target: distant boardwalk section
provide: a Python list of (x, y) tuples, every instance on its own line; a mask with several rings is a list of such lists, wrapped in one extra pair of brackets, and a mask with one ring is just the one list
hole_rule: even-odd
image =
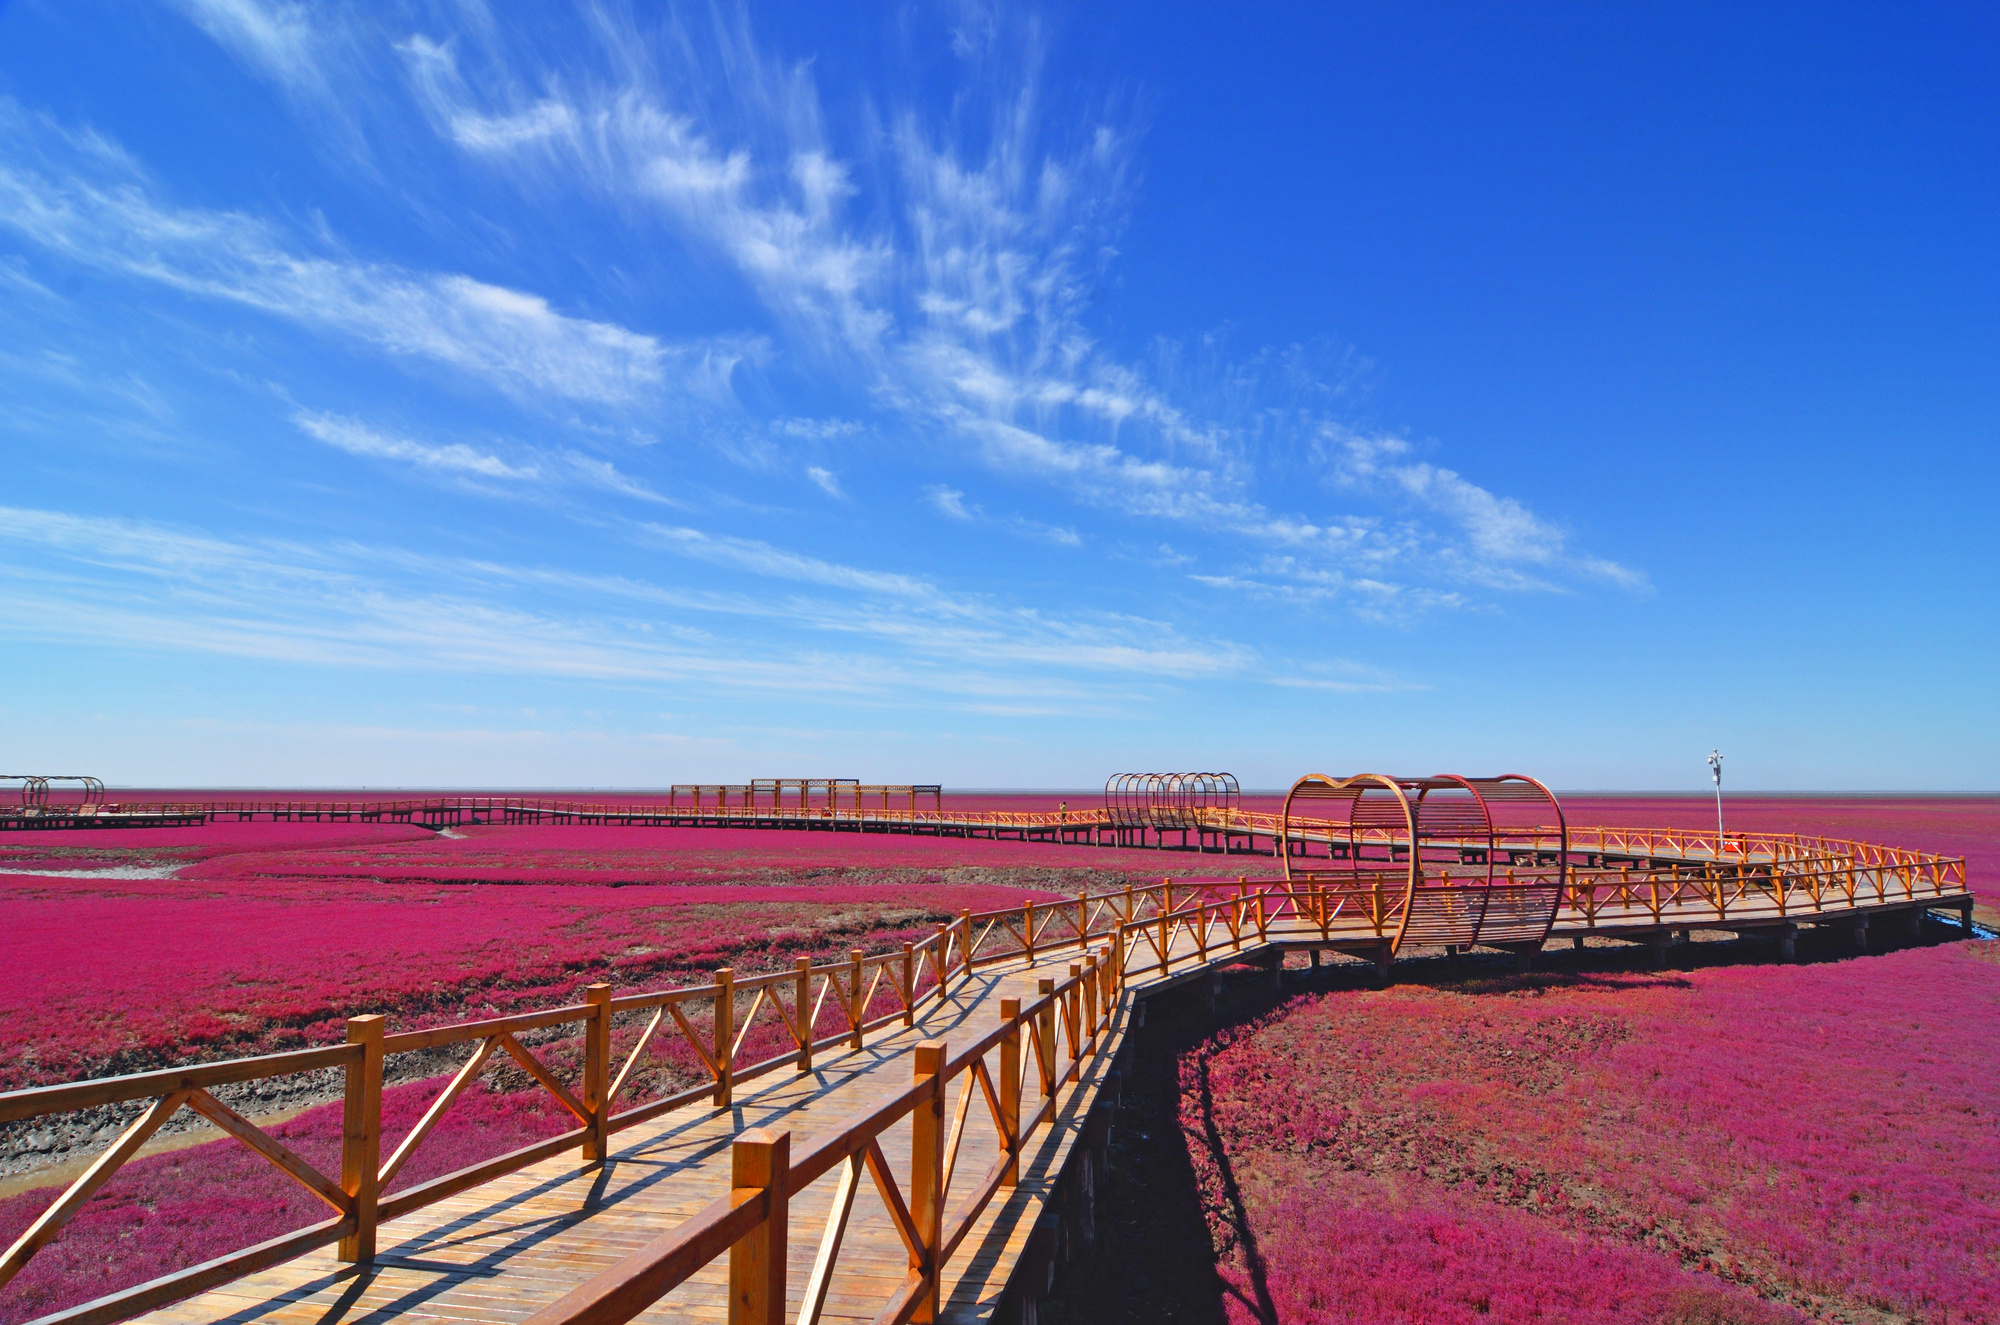
[[(1359, 958), (1387, 981), (1399, 952), (1494, 948), (1527, 965), (1553, 941), (1615, 940), (1649, 947), (1657, 960), (1693, 929), (1763, 934), (1788, 958), (1801, 926), (1837, 927), (1865, 951), (1872, 927), (1919, 927), (1931, 911), (1955, 912), (1970, 934), (1973, 903), (1963, 860), (1832, 838), (1572, 825), (1548, 788), (1527, 775), (1306, 775), (1274, 811), (1245, 811), (1234, 777), (1204, 773), (1114, 776), (1102, 805), (1031, 812), (950, 809), (938, 787), (805, 778), (676, 787), (665, 796), (591, 802), (527, 797), (112, 803), (89, 781), (78, 804), (57, 807), (43, 778), (10, 814), (13, 827), (61, 831), (91, 823), (328, 818), (425, 824), (649, 824), (958, 835), (1225, 855), (1229, 876), (1173, 879), (957, 917), (901, 949), (744, 977), (725, 967), (703, 984), (663, 991), (592, 986), (581, 1004), (455, 1025), (396, 1031), (374, 1015), (349, 1018), (344, 1043), (0, 1095), (0, 1124), (119, 1103), (140, 1111), (103, 1153), (0, 1257), (3, 1286), (166, 1121), (189, 1108), (311, 1192), (328, 1210), (323, 1222), (61, 1314), (63, 1325), (99, 1325), (156, 1309), (162, 1322), (346, 1322), (399, 1314), (532, 1325), (612, 1325), (634, 1318), (770, 1325), (824, 1321), (1030, 1321), (1055, 1257), (1089, 1242), (1120, 1052), (1147, 996), (1239, 965), (1279, 972), (1289, 954)], [(400, 1191), (392, 1183), (472, 1082), (503, 1060), (518, 1066), (575, 1121), (559, 1136)], [(218, 1098), (213, 1088), (330, 1068), (345, 1075), (343, 1140), (337, 1173), (318, 1168)], [(384, 1063), (414, 1053), (456, 1055), (457, 1069), (407, 1136), (383, 1135)], [(633, 1104), (625, 1088), (656, 1037), (686, 1042), (707, 1080), (676, 1095)], [(582, 1048), (565, 1071), (543, 1046), (564, 1035)], [(784, 1053), (748, 1062), (744, 1049), (775, 1031)]]

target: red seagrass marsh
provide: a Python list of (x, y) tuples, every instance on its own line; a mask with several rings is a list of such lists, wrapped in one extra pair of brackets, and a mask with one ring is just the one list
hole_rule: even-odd
[[(1801, 940), (1802, 964), (1779, 964), (1767, 939), (1710, 934), (1656, 969), (1635, 946), (1559, 943), (1529, 972), (1500, 955), (1412, 945), (1388, 989), (1369, 988), (1351, 961), (1309, 972), (1294, 953), (1287, 992), (1239, 972), (1221, 1029), (1206, 1020), (1168, 1058), (1164, 1104), (1135, 1087), (1115, 1124), (1126, 1146), (1172, 1155), (1184, 1187), (1130, 1186), (1115, 1162), (1107, 1177), (1106, 1246), (1133, 1248), (1151, 1287), (1133, 1291), (1131, 1257), (1072, 1263), (1043, 1317), (1261, 1322), (1640, 1322), (1645, 1325), (2000, 1321), (2000, 956), (1934, 919), (1857, 956), (1828, 930)], [(202, 825), (8, 833), (0, 848), (0, 1091), (341, 1043), (349, 1017), (381, 1013), (397, 1033), (576, 1004), (596, 981), (623, 993), (704, 983), (722, 966), (745, 977), (919, 944), (962, 913), (1061, 903), (1171, 876), (1275, 878), (1278, 859), (1047, 841), (606, 823), (213, 822)], [(329, 1213), (309, 1191), (185, 1112), (127, 1164), (0, 1293), (0, 1325), (18, 1325), (312, 1224)], [(1817, 834), (1963, 857), (1987, 922), (2000, 855), (2000, 798), (1762, 797), (1729, 802), (1731, 831)], [(391, 1195), (576, 1126), (530, 1073), (499, 1057), (384, 1190)], [(21, 1235), (135, 1114), (110, 1108), (0, 1125), (0, 1246)], [(225, 1099), (310, 1164), (339, 1171), (343, 1121), (339, 1075), (330, 1069), (245, 1087)], [(410, 1133), (466, 1055), (441, 1050), (393, 1058), (380, 1112), (384, 1154)], [(1572, 795), (1561, 801), (1570, 823), (1713, 830), (1710, 799)], [(705, 1080), (700, 1053), (669, 1034), (636, 1058), (627, 1102), (661, 1099)], [(582, 1039), (561, 1027), (523, 1037), (558, 1076), (582, 1072)], [(959, 810), (1046, 813), (1089, 796), (946, 797)], [(1162, 1190), (1186, 1204), (1187, 1236), (1144, 1241), (1155, 1224)], [(745, 1062), (788, 1049), (775, 1026), (745, 1032)], [(621, 1055), (640, 1041), (629, 1016), (613, 1033)], [(1116, 1296), (1080, 1286), (1108, 1274)], [(870, 1016), (893, 1008), (871, 986)], [(841, 1032), (829, 1009), (814, 1031)]]

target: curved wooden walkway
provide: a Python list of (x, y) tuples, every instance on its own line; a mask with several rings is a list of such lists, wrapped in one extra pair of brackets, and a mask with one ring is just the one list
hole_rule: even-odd
[[(795, 1154), (814, 1136), (838, 1131), (911, 1087), (915, 1047), (922, 1042), (967, 1043), (998, 1025), (1002, 999), (1034, 1000), (1039, 979), (1067, 978), (1068, 962), (1037, 967), (1019, 958), (975, 972), (904, 1027), (822, 1062), (808, 1075), (773, 1075), (761, 1089), (746, 1087), (728, 1109), (694, 1103), (622, 1133), (603, 1165), (580, 1168), (573, 1156), (550, 1158), (380, 1226), (374, 1265), (342, 1264), (329, 1247), (147, 1316), (159, 1323), (336, 1325), (395, 1318), (490, 1323), (523, 1321), (696, 1215), (730, 1187), (731, 1143), (750, 1128), (790, 1131)], [(940, 1320), (992, 1321), (1125, 1035), (1134, 996), (1158, 975), (1140, 978), (1108, 1007), (1093, 1050), (1084, 1045), (1076, 1083), (1061, 1083), (1056, 1117), (1023, 1148), (1019, 1183), (982, 1211), (944, 1271)], [(859, 1186), (824, 1304), (823, 1321), (875, 1321), (911, 1274), (907, 1250), (878, 1191), (865, 1179)], [(837, 1171), (790, 1201), (786, 1321), (797, 1321), (839, 1183)], [(1000, 1159), (999, 1138), (973, 1078), (962, 1076), (945, 1109), (948, 1126), (969, 1090), (971, 1108), (955, 1160), (952, 1191), (958, 1193)], [(727, 1256), (713, 1261), (640, 1317), (658, 1321), (727, 1321)], [(881, 1154), (897, 1179), (912, 1171), (912, 1128), (907, 1121), (883, 1133)], [(991, 1080), (1001, 1079), (997, 1050), (986, 1057)], [(1030, 1079), (1026, 1104), (1040, 1103)], [(960, 1202), (946, 1201), (947, 1221)]]
[[(1677, 929), (1773, 930), (1785, 944), (1799, 923), (1845, 925), (1864, 938), (1870, 921), (1972, 907), (1961, 861), (1856, 844), (1731, 836), (1727, 853), (1691, 834), (1573, 831), (1560, 852), (1518, 844), (1504, 870), (1490, 857), (1462, 868), (1469, 844), (1407, 840), (1289, 827), (1284, 879), (1181, 880), (961, 917), (900, 950), (740, 979), (727, 969), (703, 986), (626, 994), (593, 985), (584, 1003), (542, 1012), (390, 1034), (378, 1016), (350, 1019), (346, 1044), (0, 1095), (0, 1123), (105, 1104), (149, 1103), (107, 1153), (0, 1258), (1, 1285), (180, 1107), (195, 1109), (312, 1191), (333, 1213), (324, 1223), (48, 1319), (102, 1325), (152, 1309), (158, 1321), (345, 1325), (397, 1316), (505, 1325), (611, 1325), (634, 1318), (801, 1325), (823, 1320), (1006, 1320), (1049, 1256), (1050, 1205), (1059, 1184), (1089, 1179), (1074, 1157), (1141, 998), (1233, 962), (1278, 967), (1288, 951), (1345, 953), (1373, 961), (1382, 977), (1402, 945), (1476, 943), (1529, 955), (1551, 938), (1599, 936), (1663, 945)], [(512, 1058), (577, 1118), (575, 1130), (445, 1177), (397, 1191), (392, 1180), (465, 1087), (502, 1056)], [(339, 1178), (319, 1172), (218, 1097), (242, 1082), (332, 1067), (346, 1073), (345, 1135)], [(467, 1057), (422, 1121), (385, 1156), (381, 1102), (385, 1058), (458, 1045)], [(700, 1064), (706, 1083), (662, 1100), (620, 1106), (625, 1084), (651, 1047)], [(584, 1041), (581, 1076), (564, 1081), (536, 1051), (561, 1038)]]

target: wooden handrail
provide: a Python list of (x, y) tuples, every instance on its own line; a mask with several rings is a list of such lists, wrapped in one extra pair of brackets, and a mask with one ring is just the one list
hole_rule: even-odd
[[(336, 1067), (347, 1073), (341, 1196), (351, 1211), (304, 1241), (281, 1239), (105, 1300), (156, 1305), (217, 1280), (224, 1267), (270, 1265), (276, 1246), (305, 1250), (338, 1239), (347, 1259), (367, 1260), (377, 1224), (529, 1164), (579, 1148), (589, 1163), (604, 1158), (611, 1134), (709, 1096), (727, 1103), (727, 1089), (791, 1064), (806, 1071), (819, 1051), (858, 1046), (876, 1030), (911, 1023), (919, 1006), (995, 963), (1078, 953), (1080, 973), (1010, 1013), (1005, 1023), (946, 1064), (942, 1080), (957, 1079), (1010, 1035), (1017, 1055), (1022, 1030), (1051, 1095), (1031, 1118), (1013, 1115), (1021, 1136), (1045, 1121), (1070, 1066), (1058, 1061), (1057, 1022), (1061, 1021), (1073, 1063), (1100, 1046), (1096, 1034), (1132, 970), (1207, 959), (1212, 946), (1269, 939), (1273, 925), (1311, 926), (1323, 942), (1344, 935), (1393, 950), (1402, 902), (1383, 888), (1384, 874), (1341, 870), (1324, 878), (1175, 880), (960, 916), (908, 947), (737, 979), (733, 972), (701, 985), (617, 995), (607, 986), (592, 986), (586, 1003), (386, 1035), (378, 1018), (350, 1018), (350, 1043), (0, 1093), (0, 1123), (147, 1098), (158, 1102), (219, 1086)], [(1697, 903), (1723, 914), (1760, 894), (1772, 897), (1780, 917), (1883, 904), (1967, 899), (1963, 860), (1816, 838), (1772, 835), (1734, 861), (1671, 857), (1701, 834), (1571, 829), (1572, 851), (1631, 856), (1637, 863), (1604, 868), (1552, 866), (1510, 872), (1510, 887), (1559, 887), (1561, 903), (1594, 927), (1620, 908), (1666, 924), (1675, 908)], [(583, 1126), (387, 1197), (380, 1193), (497, 1048), (517, 1058)], [(611, 1034), (615, 1014), (670, 1013), (680, 1038), (706, 1059), (711, 1082), (620, 1110), (617, 1101), (643, 1042), (612, 1081)], [(388, 1055), (475, 1042), (479, 1047), (385, 1166), (379, 1154), (382, 1065)], [(572, 1089), (551, 1074), (515, 1036), (579, 1024), (587, 1035), (584, 1074)], [(281, 1146), (221, 1106), (231, 1133), (331, 1203), (330, 1190)], [(783, 1021), (794, 1048), (754, 1063), (738, 1064), (753, 1019), (767, 1008)], [(828, 1142), (807, 1148), (791, 1163), (796, 1182), (808, 1182), (857, 1153)], [(816, 1011), (844, 981), (852, 1022), (818, 1036)], [(705, 1000), (714, 1014), (708, 1036), (681, 1009)], [(1183, 932), (1194, 937), (1193, 949), (1176, 959), (1173, 940)], [(735, 1020), (738, 997), (752, 1000), (740, 1026)], [(912, 1108), (920, 1087), (893, 1104)], [(885, 991), (890, 1007), (873, 1012)]]
[[(851, 1208), (852, 1163), (863, 1156), (911, 1253), (911, 1272), (877, 1318), (894, 1321), (935, 1319), (944, 1268), (996, 1194), (1010, 1186), (1024, 1138), (1053, 1121), (1061, 1088), (1081, 1089), (1081, 1072), (1043, 1071), (1050, 1086), (1041, 1106), (1012, 1133), (1009, 1120), (1019, 1117), (1018, 1046), (1023, 1033), (1046, 1039), (1051, 1013), (1087, 1007), (1095, 1015), (1086, 1029), (1093, 1046), (1113, 1014), (1105, 986), (1111, 966), (1094, 960), (1059, 983), (1045, 980), (1034, 1001), (1002, 1000), (1001, 1024), (953, 1056), (940, 1041), (917, 1045), (912, 1086), (789, 1155), (789, 1133), (746, 1132), (735, 1141), (733, 1189), (704, 1210), (528, 1319), (527, 1325), (623, 1325), (727, 1252), (731, 1255), (730, 1321), (735, 1325), (784, 1325), (789, 1202), (814, 1182), (837, 1169), (845, 1170), (801, 1321), (817, 1322), (831, 1265)], [(947, 1228), (943, 1219), (950, 1183), (943, 1109), (952, 1080), (967, 1078), (953, 1135), (959, 1134), (975, 1076), (986, 1092), (994, 1089), (983, 1060), (997, 1048), (1003, 1055), (1002, 1093), (996, 1114), (1001, 1152)], [(885, 1173), (878, 1138), (905, 1117), (913, 1117), (911, 1178), (906, 1196)], [(746, 1170), (763, 1175), (762, 1186), (741, 1185)], [(762, 1156), (781, 1149), (789, 1161), (776, 1167)], [(754, 1274), (755, 1293), (739, 1286)], [(1072, 1054), (1079, 1053), (1080, 1038), (1071, 1034)]]

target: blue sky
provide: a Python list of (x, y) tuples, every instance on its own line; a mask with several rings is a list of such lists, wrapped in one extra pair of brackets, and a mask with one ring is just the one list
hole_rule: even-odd
[(1124, 769), (1226, 768), (1263, 787), (1312, 771), (1532, 771), (1565, 788), (1701, 789), (1714, 745), (1740, 788), (2000, 788), (1994, 662), (1996, 432), (2000, 432), (2000, 110), (1991, 7), (1197, 7), (358, 5), (252, 0), (14, 0), (0, 5), (0, 645), (5, 763), (139, 784), (609, 786), (806, 774), (988, 786), (1084, 786)]

